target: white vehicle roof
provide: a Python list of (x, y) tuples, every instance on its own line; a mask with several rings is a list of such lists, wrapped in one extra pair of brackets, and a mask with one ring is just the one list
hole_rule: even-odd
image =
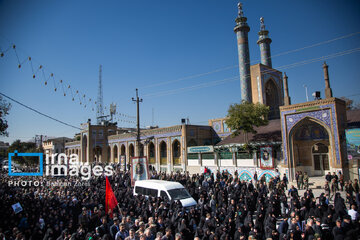
[(139, 186), (144, 187), (155, 189), (164, 189), (168, 190), (175, 189), (184, 188), (183, 185), (177, 182), (168, 181), (160, 180), (141, 180), (135, 182), (135, 186)]

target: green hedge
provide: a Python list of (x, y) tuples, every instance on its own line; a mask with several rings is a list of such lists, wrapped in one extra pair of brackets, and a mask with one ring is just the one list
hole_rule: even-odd
[(236, 153), (236, 158), (239, 159), (251, 159), (253, 158), (251, 153), (243, 152), (239, 152), (241, 153)]
[(233, 157), (232, 158), (232, 153), (230, 152), (220, 152), (219, 154), (219, 158), (222, 159), (232, 159)]
[(188, 154), (187, 155), (187, 159), (199, 159), (198, 153), (190, 153)]
[(201, 157), (202, 155), (202, 159), (214, 159), (215, 157), (214, 158), (214, 153), (202, 153)]

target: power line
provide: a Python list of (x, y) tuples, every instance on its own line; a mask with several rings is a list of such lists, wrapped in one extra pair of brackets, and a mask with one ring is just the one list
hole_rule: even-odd
[[(157, 97), (170, 95), (186, 91), (191, 90), (199, 89), (213, 86), (225, 83), (226, 82), (233, 81), (238, 79), (238, 75), (233, 77), (214, 81), (195, 85), (187, 87), (182, 88), (178, 88), (164, 91), (147, 94), (144, 95), (144, 97)], [(339, 52), (328, 55), (301, 61), (286, 65), (281, 66), (276, 68), (276, 69), (281, 70), (292, 68), (312, 63), (329, 59), (346, 55), (360, 51), (360, 48), (354, 48), (352, 49)], [(263, 74), (273, 72), (273, 71), (274, 70), (271, 69), (260, 72)]]
[[(83, 92), (73, 88), (71, 84), (60, 78), (52, 72), (48, 71), (46, 67), (38, 62), (28, 55), (26, 54), (24, 50), (19, 51), (19, 47), (12, 43), (5, 37), (4, 38), (9, 42), (9, 46), (6, 48), (0, 48), (0, 58), (4, 58), (8, 55), (7, 52), (12, 50), (12, 51), (16, 58), (18, 69), (24, 68), (25, 64), (29, 64), (33, 79), (38, 79), (43, 81), (45, 86), (49, 86), (52, 85), (54, 92), (62, 92), (64, 97), (70, 97), (73, 102), (77, 102), (85, 108), (95, 111), (95, 107), (98, 105), (96, 100), (92, 99)], [(136, 117), (121, 113), (117, 113), (119, 118), (128, 118), (135, 119)], [(129, 120), (119, 120), (125, 122), (136, 122)], [(99, 104), (103, 107), (103, 102)], [(104, 108), (106, 111), (106, 106)]]
[(310, 48), (322, 45), (333, 42), (339, 40), (351, 37), (355, 35), (360, 34), (360, 32), (356, 32), (349, 34), (345, 35), (332, 39), (324, 41), (307, 46), (293, 50), (291, 50), (281, 53), (274, 55), (271, 57), (269, 58), (272, 58), (296, 52)]
[(178, 92), (178, 91), (191, 90), (207, 87), (212, 86), (218, 85), (226, 82), (233, 81), (239, 78), (236, 76), (234, 77), (228, 78), (205, 83), (195, 85), (187, 87), (180, 88), (164, 91), (151, 94), (145, 94), (144, 97), (163, 96), (164, 94), (167, 95)]
[(348, 97), (359, 96), (360, 94), (360, 93), (356, 93), (358, 94), (347, 95), (346, 97)]
[[(157, 83), (142, 87), (143, 89), (155, 87), (169, 84), (185, 80), (204, 76), (230, 69), (238, 67), (238, 65), (232, 65), (226, 67), (215, 69), (215, 70), (203, 73), (196, 74), (184, 77), (173, 80)], [(349, 34), (345, 35), (332, 39), (324, 41), (307, 46), (287, 51), (273, 55), (268, 58), (273, 58), (285, 55), (303, 50), (322, 45), (330, 43), (339, 40), (351, 37), (360, 34), (360, 32), (354, 32)], [(249, 64), (251, 64), (259, 61), (261, 59), (257, 59), (257, 60), (250, 61)]]
[(4, 94), (0, 92), (0, 96), (1, 95), (6, 98), (7, 98), (16, 103), (28, 109), (37, 113), (50, 119), (58, 122), (62, 124), (76, 129), (80, 130), (82, 129), (77, 127), (62, 121), (52, 117), (37, 110), (22, 103)]

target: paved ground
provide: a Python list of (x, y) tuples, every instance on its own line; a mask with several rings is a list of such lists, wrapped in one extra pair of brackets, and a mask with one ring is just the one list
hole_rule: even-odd
[[(310, 188), (312, 191), (315, 197), (320, 197), (318, 196), (322, 195), (320, 194), (325, 192), (324, 189), (314, 188)], [(346, 194), (345, 191), (339, 191), (341, 195), (344, 199), (346, 198)], [(298, 190), (300, 196), (304, 196), (303, 195), (305, 191), (306, 190)]]
[[(320, 194), (325, 192), (324, 189), (325, 188), (322, 188), (310, 186), (309, 188), (311, 189), (315, 197), (320, 197), (318, 196), (322, 195)], [(342, 199), (343, 197), (345, 201), (346, 199), (346, 192), (344, 191), (339, 191), (339, 194), (340, 192)], [(303, 195), (305, 191), (304, 189), (300, 190), (298, 189), (299, 196), (303, 196)], [(291, 183), (289, 184), (288, 185), (288, 190), (293, 184), (296, 188), (296, 184)], [(333, 202), (334, 201), (330, 201), (331, 205)], [(346, 205), (348, 207), (349, 207), (347, 203)]]
[[(323, 188), (310, 187), (315, 197), (320, 197), (318, 196), (322, 195), (320, 194), (325, 192)], [(299, 196), (303, 196), (306, 190), (302, 189), (303, 190), (298, 190), (298, 192)], [(276, 223), (276, 227), (277, 229), (282, 220), (281, 216), (280, 218), (278, 218)], [(342, 197), (346, 200), (346, 196), (345, 191), (339, 191)], [(290, 201), (289, 203), (290, 198), (288, 198), (288, 203), (290, 207)], [(330, 201), (330, 205), (331, 204), (335, 203), (332, 201), (334, 200)], [(256, 215), (254, 215), (253, 219), (256, 220)], [(291, 183), (287, 186), (290, 187), (291, 187), (292, 184)], [(349, 204), (346, 204), (346, 207), (349, 208)], [(296, 184), (293, 185), (296, 186)]]

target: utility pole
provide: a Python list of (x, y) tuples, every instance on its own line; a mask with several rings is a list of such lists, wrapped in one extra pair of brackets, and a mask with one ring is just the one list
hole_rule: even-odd
[(143, 102), (143, 99), (139, 99), (138, 93), (138, 89), (136, 89), (136, 99), (132, 98), (132, 101), (136, 102), (137, 106), (137, 131), (136, 144), (137, 152), (136, 150), (137, 157), (140, 157), (140, 121), (139, 104), (141, 102)]

